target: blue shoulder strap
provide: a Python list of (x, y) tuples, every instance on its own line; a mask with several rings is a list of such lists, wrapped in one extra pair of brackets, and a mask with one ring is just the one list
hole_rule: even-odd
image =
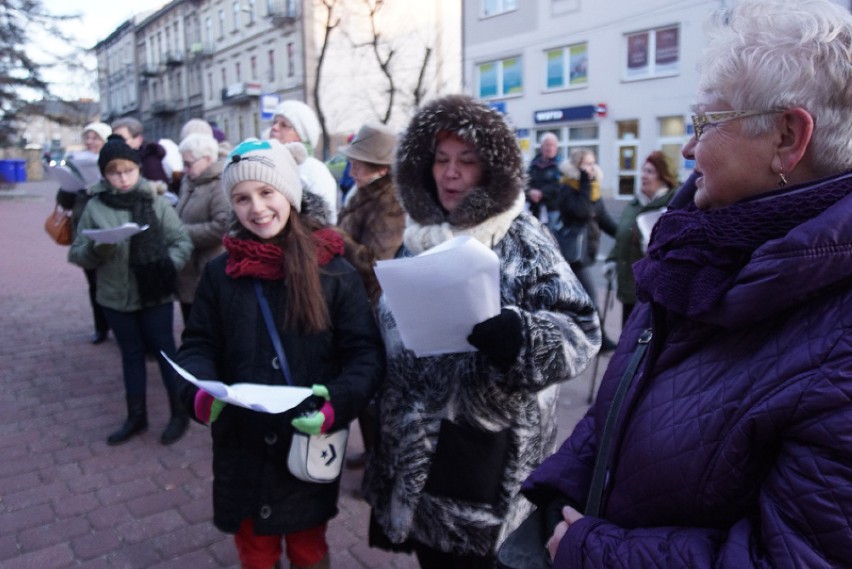
[(258, 279), (253, 279), (253, 285), (261, 310), (269, 334), (279, 361), (280, 367), (285, 380), (288, 385), (293, 385), (292, 377), (290, 371), (289, 365), (281, 343), (280, 337), (277, 331), (268, 302), (263, 293), (261, 284)]

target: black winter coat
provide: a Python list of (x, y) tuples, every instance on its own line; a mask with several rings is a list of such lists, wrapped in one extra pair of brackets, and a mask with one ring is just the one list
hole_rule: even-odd
[[(213, 485), (214, 523), (222, 532), (235, 533), (245, 518), (252, 517), (257, 535), (285, 534), (316, 527), (336, 514), (340, 481), (330, 484), (305, 483), (292, 476), (287, 468), (287, 456), (293, 432), (291, 423), (296, 410), (274, 415), (257, 412), (227, 404), (211, 427), (213, 442)], [(358, 272), (345, 260), (337, 257), (321, 269), (321, 280), (331, 319), (331, 330), (311, 335), (284, 332), (281, 322), (284, 287), (280, 281), (261, 281), (276, 320), (283, 345), (295, 385), (326, 384), (335, 413), (334, 430), (347, 426), (372, 397), (384, 372), (384, 349)], [(176, 361), (199, 378), (214, 379), (227, 383), (285, 384), (281, 371), (272, 366), (275, 353), (256, 298), (251, 278), (231, 278), (225, 275), (227, 252), (208, 263), (202, 276)], [(188, 382), (181, 383), (181, 400), (193, 418), (196, 387)]]

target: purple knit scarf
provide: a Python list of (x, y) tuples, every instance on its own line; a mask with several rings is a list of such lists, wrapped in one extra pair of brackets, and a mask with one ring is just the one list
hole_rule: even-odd
[(702, 211), (692, 205), (682, 210), (671, 210), (662, 216), (654, 228), (647, 256), (633, 265), (637, 297), (641, 301), (653, 301), (674, 312), (691, 317), (708, 312), (731, 287), (740, 271), (748, 262), (754, 251), (767, 242), (784, 236), (797, 226), (815, 217), (850, 193), (852, 186), (842, 175), (801, 186), (791, 187), (718, 209)]

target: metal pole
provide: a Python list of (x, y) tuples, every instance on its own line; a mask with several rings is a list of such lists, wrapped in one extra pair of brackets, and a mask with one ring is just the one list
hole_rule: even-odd
[[(612, 293), (613, 291), (613, 287), (614, 275), (610, 275), (607, 279), (607, 290), (601, 316), (601, 330), (602, 338), (605, 334), (604, 327), (609, 309), (613, 301)], [(600, 350), (595, 358), (590, 384), (590, 388), (587, 400), (589, 405), (593, 402), (595, 393), (596, 379), (602, 352)]]

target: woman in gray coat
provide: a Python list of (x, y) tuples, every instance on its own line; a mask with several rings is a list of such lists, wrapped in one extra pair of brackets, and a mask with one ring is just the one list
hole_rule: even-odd
[(419, 358), (404, 347), (394, 317), (383, 298), (379, 301), (378, 316), (387, 352), (388, 372), (379, 393), (379, 434), (365, 474), (364, 495), (372, 507), (371, 545), (415, 552), (422, 567), (491, 567), (497, 546), (529, 511), (529, 504), (517, 495), (520, 483), (554, 446), (558, 384), (580, 374), (600, 347), (600, 330), (594, 306), (559, 252), (557, 245), (536, 219), (524, 212), (524, 172), (517, 141), (499, 113), (465, 95), (443, 97), (424, 107), (412, 120), (398, 147), (395, 172), (401, 201), (410, 219), (404, 235), (404, 255), (415, 255), (459, 235), (471, 236), (492, 249), (499, 256), (501, 313), (473, 327), (468, 340), (478, 351)]
[(223, 161), (219, 156), (219, 144), (212, 135), (194, 133), (186, 136), (179, 145), (184, 167), (179, 200), (176, 210), (193, 243), (194, 249), (189, 261), (178, 274), (178, 292), (184, 323), (188, 320), (189, 314), (202, 272), (207, 262), (224, 252), (223, 240), (230, 211), (230, 206), (221, 186)]

